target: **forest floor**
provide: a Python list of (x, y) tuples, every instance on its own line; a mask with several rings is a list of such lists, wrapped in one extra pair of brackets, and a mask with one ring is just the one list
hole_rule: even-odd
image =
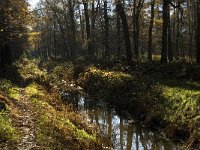
[[(45, 71), (38, 69), (36, 61), (29, 61), (28, 59), (24, 59), (16, 63), (17, 69), (11, 69), (2, 71), (3, 77), (0, 81), (0, 110), (1, 108), (0, 117), (0, 149), (11, 150), (17, 149), (21, 150), (42, 149), (64, 149), (68, 150), (91, 149), (103, 149), (103, 138), (98, 133), (98, 128), (85, 120), (85, 116), (75, 113), (71, 107), (63, 103), (58, 92), (50, 87), (48, 81), (44, 79), (48, 76)], [(17, 79), (16, 77), (21, 77)]]
[(85, 121), (86, 116), (80, 115), (74, 112), (72, 108), (62, 102), (60, 94), (59, 96), (60, 89), (69, 89), (75, 87), (70, 85), (82, 86), (88, 94), (97, 98), (103, 98), (113, 104), (118, 110), (127, 110), (144, 125), (153, 128), (162, 127), (168, 138), (181, 141), (186, 143), (186, 148), (198, 147), (200, 142), (200, 119), (199, 109), (200, 103), (200, 99), (198, 67), (184, 62), (175, 62), (167, 65), (154, 62), (150, 63), (135, 63), (133, 68), (129, 68), (121, 62), (108, 61), (108, 62), (100, 60), (93, 63), (79, 59), (73, 62), (68, 62), (64, 60), (54, 61), (56, 60), (50, 60), (44, 63), (39, 60), (23, 58), (15, 64), (15, 66), (1, 72), (2, 78), (0, 81), (0, 109), (3, 110), (0, 114), (0, 149), (42, 149), (46, 148), (51, 149), (70, 149), (74, 150), (83, 149), (102, 149), (108, 145), (98, 133), (97, 127)]
[[(15, 103), (15, 109), (18, 111), (17, 114), (11, 114), (16, 116), (12, 116), (14, 126), (19, 133), (15, 133), (17, 134), (21, 135), (20, 136), (18, 143), (14, 144), (10, 141), (9, 143), (9, 141), (4, 145), (1, 146), (1, 148), (6, 150), (9, 149), (17, 149), (21, 150), (28, 149), (36, 149), (40, 147), (38, 146), (37, 146), (35, 130), (36, 130), (35, 122), (36, 120), (36, 113), (33, 108), (34, 107), (30, 100), (28, 98), (25, 92), (25, 88), (18, 88), (18, 95), (17, 99), (19, 99), (13, 103)], [(14, 134), (13, 136), (15, 136)]]

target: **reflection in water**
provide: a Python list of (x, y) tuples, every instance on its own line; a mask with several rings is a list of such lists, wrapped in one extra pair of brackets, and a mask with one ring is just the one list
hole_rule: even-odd
[(98, 125), (102, 133), (103, 134), (108, 137), (109, 141), (110, 139), (111, 146), (113, 146), (115, 150), (176, 150), (180, 149), (177, 145), (170, 141), (163, 138), (160, 134), (140, 127), (131, 120), (122, 115), (117, 114), (116, 111), (108, 106), (105, 102), (100, 101), (90, 100), (86, 98), (77, 92), (69, 92), (71, 93), (66, 93), (62, 96), (64, 100), (68, 103), (73, 105), (76, 109), (79, 112), (87, 114), (88, 118), (89, 118), (90, 122)]

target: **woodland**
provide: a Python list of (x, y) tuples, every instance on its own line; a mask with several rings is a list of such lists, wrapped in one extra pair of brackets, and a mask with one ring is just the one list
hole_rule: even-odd
[(108, 150), (141, 150), (146, 149), (159, 150), (164, 149), (168, 150), (199, 149), (200, 145), (200, 0), (38, 0), (36, 5), (32, 6), (29, 0), (0, 0), (0, 149), (10, 150), (15, 149), (26, 150), (31, 149), (70, 150), (98, 150), (103, 149)]

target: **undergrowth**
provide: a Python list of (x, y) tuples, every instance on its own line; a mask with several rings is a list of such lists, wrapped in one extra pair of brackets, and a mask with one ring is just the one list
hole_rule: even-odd
[[(70, 149), (74, 150), (81, 149), (95, 149), (93, 150), (103, 149), (102, 145), (101, 138), (98, 134), (98, 129), (90, 124), (84, 120), (84, 116), (82, 116), (74, 112), (72, 108), (63, 103), (54, 87), (51, 92), (47, 92), (48, 86), (52, 87), (60, 85), (59, 81), (62, 78), (61, 84), (66, 83), (65, 79), (69, 79), (71, 75), (69, 69), (70, 67), (68, 63), (66, 64), (69, 68), (63, 69), (62, 67), (56, 66), (51, 71), (51, 75), (47, 75), (47, 70), (38, 68), (39, 61), (35, 59), (31, 60), (25, 59), (27, 58), (23, 58), (16, 63), (17, 73), (20, 77), (20, 81), (15, 84), (10, 79), (4, 79), (0, 80), (0, 93), (9, 98), (1, 98), (2, 102), (2, 108), (4, 109), (3, 105), (5, 104), (6, 113), (0, 113), (0, 141), (17, 141), (20, 137), (17, 131), (13, 126), (13, 121), (15, 126), (15, 121), (20, 118), (20, 110), (14, 106), (20, 103), (20, 99), (22, 92), (24, 88), (26, 98), (32, 102), (34, 111), (35, 111), (37, 116), (35, 121), (36, 125), (36, 140), (38, 145), (43, 149)], [(70, 73), (68, 74), (63, 71), (67, 71)], [(13, 143), (9, 146), (12, 147)]]
[(105, 98), (109, 100), (110, 99), (117, 98), (120, 96), (126, 97), (126, 92), (127, 94), (130, 89), (128, 89), (130, 84), (130, 87), (133, 80), (133, 79), (131, 75), (125, 74), (121, 72), (113, 72), (102, 70), (100, 70), (94, 67), (89, 67), (82, 75), (82, 77), (80, 74), (78, 82), (87, 92), (89, 94), (96, 97)]
[[(167, 134), (168, 137), (187, 141), (188, 147), (198, 147), (200, 134), (199, 116), (200, 104), (199, 66), (181, 61), (173, 62), (169, 64), (161, 64), (157, 62), (147, 62), (135, 64), (133, 68), (127, 68), (123, 63), (116, 61), (115, 65), (109, 61), (105, 62), (98, 61), (93, 65), (97, 67), (92, 67), (83, 60), (72, 63), (67, 62), (63, 63), (49, 62), (45, 64), (41, 64), (36, 60), (29, 64), (27, 59), (21, 66), (21, 75), (27, 80), (47, 82), (53, 87), (53, 90), (63, 88), (67, 89), (70, 83), (73, 83), (73, 79), (78, 79), (78, 84), (82, 86), (89, 95), (108, 100), (112, 103), (114, 102), (115, 106), (123, 110), (127, 110), (134, 115), (146, 125), (155, 126), (162, 126)], [(56, 145), (60, 148), (66, 147), (66, 143), (69, 145), (68, 149), (74, 149), (69, 146), (75, 144), (79, 147), (73, 147), (76, 149), (88, 149), (92, 147), (100, 148), (99, 141), (96, 137), (96, 131), (87, 128), (87, 123), (84, 122), (81, 116), (76, 114), (68, 107), (63, 105), (58, 95), (53, 92), (49, 96), (44, 89), (35, 83), (28, 85), (25, 90), (28, 96), (32, 101), (35, 106), (41, 112), (38, 112), (37, 127), (37, 139), (41, 146), (51, 149)], [(14, 96), (17, 93), (15, 88), (10, 88), (10, 84), (6, 83), (2, 89)], [(38, 64), (46, 68), (41, 71), (37, 66)], [(25, 70), (22, 69), (25, 64)]]
[(9, 140), (14, 141), (18, 140), (19, 136), (16, 129), (12, 126), (11, 121), (8, 116), (5, 112), (0, 112), (0, 141), (5, 141)]
[[(10, 81), (6, 80), (0, 80), (0, 141), (8, 141), (17, 142), (19, 139), (19, 134), (17, 130), (13, 125), (11, 122), (11, 118), (10, 116), (12, 109), (11, 105), (12, 105), (9, 99), (4, 96), (10, 94), (11, 90), (9, 89), (12, 89), (12, 85)], [(14, 95), (12, 90), (12, 95), (13, 97), (16, 93)]]
[[(153, 127), (164, 127), (166, 132), (167, 136), (173, 139), (184, 141), (188, 141), (190, 146), (193, 147), (198, 147), (196, 143), (200, 144), (199, 143), (200, 128), (199, 123), (200, 113), (199, 115), (200, 107), (200, 87), (199, 83), (189, 80), (185, 80), (195, 74), (191, 72), (191, 75), (188, 75), (187, 71), (182, 70), (182, 67), (179, 71), (175, 69), (170, 70), (171, 67), (165, 65), (163, 72), (158, 67), (157, 69), (159, 70), (150, 72), (148, 71), (143, 75), (139, 73), (139, 76), (133, 72), (129, 72), (132, 74), (125, 74), (121, 72), (107, 71), (91, 67), (85, 70), (84, 73), (80, 74), (78, 82), (85, 90), (89, 95), (98, 97), (103, 98), (111, 102), (115, 101), (115, 106), (123, 110), (127, 110), (135, 116), (140, 120), (146, 125)], [(174, 78), (170, 75), (166, 77), (167, 71), (171, 72), (173, 70), (177, 78)], [(180, 76), (185, 78), (178, 78)], [(177, 64), (178, 67), (181, 64)], [(166, 67), (170, 67), (167, 70)], [(176, 68), (173, 64), (172, 66)]]
[(35, 106), (36, 110), (38, 113), (38, 118), (36, 122), (37, 127), (36, 134), (37, 142), (43, 147), (51, 149), (64, 149), (62, 148), (69, 149), (89, 149), (91, 146), (94, 149), (101, 149), (99, 141), (96, 137), (97, 131), (92, 129), (87, 129), (87, 124), (83, 121), (81, 116), (73, 112), (69, 107), (64, 105), (59, 99), (59, 96), (55, 93), (50, 94), (52, 95), (47, 95), (46, 91), (40, 86), (34, 83), (26, 87), (25, 91)]

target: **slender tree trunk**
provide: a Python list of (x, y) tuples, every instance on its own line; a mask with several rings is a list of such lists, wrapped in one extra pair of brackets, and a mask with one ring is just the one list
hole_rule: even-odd
[(95, 0), (91, 1), (92, 5), (92, 9), (91, 20), (91, 29), (90, 33), (91, 32), (90, 39), (90, 43), (89, 47), (90, 45), (90, 50), (94, 49), (93, 48), (92, 46), (94, 46), (90, 44), (93, 43), (95, 36), (95, 14), (96, 16), (95, 9), (95, 5), (94, 1)]
[(75, 58), (76, 56), (77, 43), (76, 42), (76, 28), (75, 21), (74, 10), (74, 6), (73, 5), (75, 4), (72, 4), (72, 0), (68, 0), (69, 8), (70, 17), (71, 27), (70, 25), (71, 29), (71, 34), (70, 32), (71, 37), (72, 41), (71, 39), (72, 44), (71, 55), (72, 58)]
[[(133, 5), (133, 16), (132, 14), (133, 18), (133, 42), (134, 52), (134, 56), (135, 54), (135, 49), (136, 45), (135, 47), (136, 41), (135, 42), (136, 36), (136, 0), (134, 0)], [(135, 55), (134, 57), (136, 57)]]
[(58, 23), (61, 34), (64, 47), (65, 52), (67, 56), (68, 58), (69, 56), (69, 55), (67, 43), (65, 37), (66, 39), (64, 28), (58, 15), (56, 10), (54, 8), (50, 3), (49, 1), (45, 1), (50, 5), (50, 9), (51, 8)]
[(133, 7), (134, 7), (133, 10), (133, 33), (134, 49), (134, 56), (137, 60), (139, 58), (139, 54), (140, 38), (140, 13), (143, 6), (144, 0), (134, 0)]
[(193, 48), (192, 47), (193, 43), (192, 34), (193, 36), (192, 29), (192, 18), (193, 16), (191, 14), (191, 4), (190, 0), (187, 1), (188, 17), (189, 17), (188, 20), (188, 28), (189, 32), (188, 30), (189, 37), (188, 44), (188, 55), (191, 59), (192, 57), (192, 52), (193, 54), (192, 50)]
[(127, 61), (128, 65), (131, 65), (132, 59), (132, 55), (131, 46), (130, 37), (129, 33), (127, 20), (125, 12), (123, 7), (120, 1), (117, 0), (116, 2), (116, 6), (117, 14), (118, 12), (122, 21), (124, 36), (126, 47), (127, 57)]
[(167, 9), (168, 15), (168, 56), (169, 62), (173, 61), (173, 55), (172, 46), (172, 42), (171, 31), (172, 33), (171, 28), (171, 22), (170, 11), (170, 7), (168, 3), (168, 11)]
[(134, 127), (133, 129), (133, 124), (129, 124), (127, 130), (127, 150), (131, 150), (133, 145), (133, 131)]
[(107, 7), (107, 0), (105, 0), (104, 3), (104, 14), (105, 28), (105, 35), (104, 33), (105, 37), (104, 35), (105, 40), (104, 38), (105, 42), (104, 40), (105, 44), (104, 42), (105, 46), (105, 56), (108, 57), (109, 57), (110, 53), (109, 52), (110, 49), (109, 44), (109, 20), (107, 10), (108, 12)]
[(134, 56), (137, 60), (139, 57), (139, 37), (140, 39), (139, 35), (140, 31), (139, 20), (139, 16), (138, 11), (136, 15), (135, 13), (135, 30), (134, 45)]
[(192, 4), (193, 12), (192, 10), (193, 20), (193, 28), (192, 26), (193, 32), (193, 38), (194, 40), (193, 45), (194, 43), (193, 52), (193, 56), (197, 57), (196, 56), (197, 48), (197, 33), (196, 35), (197, 31), (197, 1), (194, 1), (192, 0)]
[(179, 14), (179, 9), (177, 9), (176, 12), (177, 21), (176, 30), (176, 50), (177, 56), (180, 56), (180, 21), (179, 16), (180, 12)]
[(94, 1), (92, 1), (92, 17), (91, 21), (92, 19), (91, 23), (91, 27), (92, 33), (95, 27), (95, 8)]
[(154, 19), (154, 12), (155, 0), (151, 0), (151, 16), (149, 28), (149, 32), (148, 45), (148, 60), (150, 60), (151, 62), (152, 58), (152, 34)]
[(83, 44), (85, 40), (84, 31), (84, 25), (82, 17), (80, 5), (79, 6), (79, 18), (81, 31), (81, 40), (82, 44)]
[(92, 32), (91, 30), (92, 34), (93, 34), (95, 27), (95, 23), (97, 14), (100, 8), (100, 0), (97, 0), (96, 11), (95, 8), (95, 4), (93, 0), (92, 5), (92, 15), (91, 28)]
[(85, 16), (86, 28), (87, 38), (88, 50), (88, 54), (89, 56), (93, 56), (93, 51), (91, 47), (91, 37), (90, 24), (89, 17), (88, 6), (88, 2), (84, 0), (83, 0), (84, 10)]
[(168, 11), (167, 13), (168, 6), (168, 2), (167, 0), (163, 0), (163, 22), (162, 37), (162, 48), (161, 55), (161, 59), (160, 61), (164, 63), (167, 63), (167, 44), (168, 46), (167, 41), (167, 34), (168, 18)]
[(197, 53), (196, 60), (197, 64), (200, 64), (200, 0), (197, 0), (197, 35), (196, 39), (197, 45)]
[(174, 56), (175, 58), (177, 54), (176, 53), (176, 10), (174, 7), (173, 12), (173, 18), (172, 29), (173, 27), (172, 32), (172, 38), (173, 36), (172, 44), (172, 48)]
[(54, 12), (55, 14), (56, 19), (59, 25), (60, 30), (63, 42), (64, 46), (64, 49), (66, 53), (67, 57), (69, 57), (69, 53), (67, 47), (68, 47), (65, 39), (66, 37), (65, 36), (65, 32), (60, 20), (56, 12)]
[(120, 35), (121, 37), (120, 30), (120, 25), (121, 25), (120, 21), (120, 17), (118, 13), (117, 14), (117, 53), (118, 59), (121, 55), (121, 50), (120, 43), (121, 45)]
[(121, 150), (123, 150), (124, 140), (123, 142), (124, 139), (123, 137), (124, 133), (123, 135), (124, 131), (123, 126), (124, 128), (123, 124), (123, 120), (121, 116), (120, 118), (120, 127), (119, 125), (120, 133), (120, 146)]

